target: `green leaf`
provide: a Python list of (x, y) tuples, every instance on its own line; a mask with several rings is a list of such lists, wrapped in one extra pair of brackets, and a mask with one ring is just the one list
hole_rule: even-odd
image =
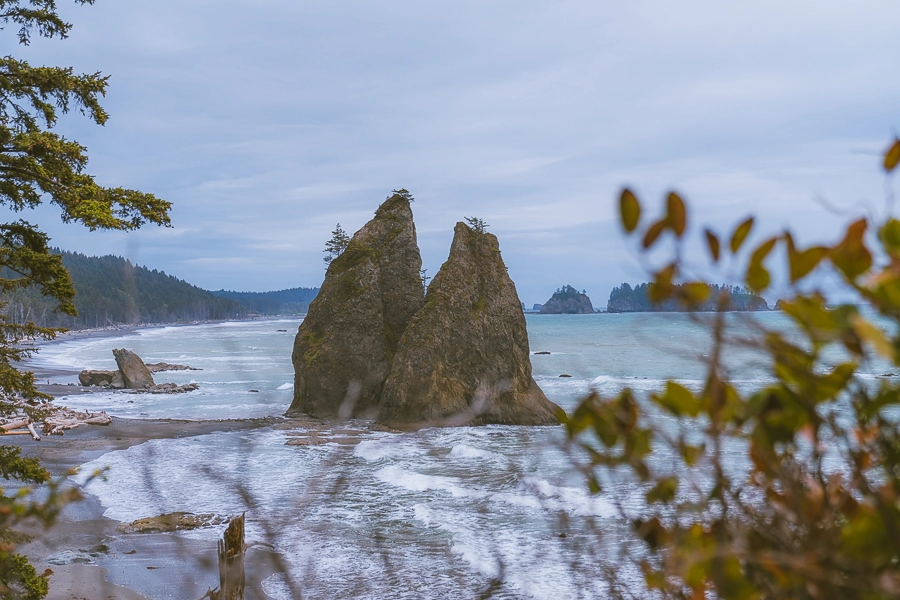
[(740, 224), (739, 224), (733, 233), (730, 242), (731, 253), (737, 253), (752, 229), (754, 222), (754, 217), (750, 217)]
[(704, 232), (706, 237), (708, 249), (712, 258), (714, 262), (718, 262), (720, 255), (720, 243), (718, 238), (710, 229), (705, 229)]
[(667, 222), (678, 239), (682, 236), (686, 228), (686, 209), (683, 201), (678, 194), (674, 192), (670, 192), (667, 197)]
[(646, 497), (648, 503), (652, 503), (659, 502), (669, 504), (674, 498), (678, 487), (679, 481), (677, 477), (671, 476), (659, 480), (653, 488), (647, 492)]
[(620, 216), (623, 227), (627, 233), (631, 233), (637, 228), (641, 213), (640, 203), (634, 193), (630, 189), (626, 188), (622, 190), (620, 197)]
[(651, 397), (654, 402), (661, 407), (676, 416), (684, 416), (695, 417), (699, 414), (701, 407), (701, 402), (685, 387), (673, 381), (667, 381), (665, 391), (661, 394), (653, 394)]

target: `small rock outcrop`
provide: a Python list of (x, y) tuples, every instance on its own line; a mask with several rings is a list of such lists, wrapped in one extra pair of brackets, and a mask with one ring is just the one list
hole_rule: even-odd
[(584, 292), (579, 292), (569, 284), (556, 290), (550, 299), (541, 306), (540, 310), (540, 314), (590, 314), (594, 313), (594, 309), (590, 299)]
[(421, 262), (408, 192), (403, 191), (393, 193), (376, 211), (375, 216), (352, 237), (343, 252), (330, 263), (323, 283), (297, 333), (292, 355), (295, 372), (294, 398), (286, 414), (291, 417), (306, 414), (318, 417), (372, 417), (375, 411), (399, 341), (411, 318), (422, 305), (424, 293), (420, 272)]
[(412, 429), (426, 426), (484, 424), (549, 425), (558, 423), (555, 405), (547, 399), (532, 377), (525, 319), (515, 287), (501, 258), (497, 237), (458, 222), (449, 257), (428, 287), (424, 305), (413, 318), (402, 337), (382, 394), (377, 421), (393, 427)]
[(117, 376), (121, 379), (121, 375), (119, 371), (99, 370), (83, 370), (79, 375), (79, 383), (83, 386), (110, 386), (113, 381)]
[(129, 523), (121, 523), (115, 529), (121, 533), (154, 533), (190, 530), (224, 524), (230, 520), (226, 517), (208, 513), (196, 514), (185, 512), (174, 512), (152, 517), (142, 518)]
[(126, 349), (112, 349), (119, 370), (122, 374), (126, 388), (137, 390), (146, 389), (156, 386), (153, 378), (143, 361), (137, 354)]
[(168, 371), (186, 371), (184, 370), (198, 371), (203, 369), (196, 368), (186, 365), (176, 364), (172, 364), (164, 362), (159, 362), (157, 363), (145, 363), (145, 365), (151, 374), (154, 373)]

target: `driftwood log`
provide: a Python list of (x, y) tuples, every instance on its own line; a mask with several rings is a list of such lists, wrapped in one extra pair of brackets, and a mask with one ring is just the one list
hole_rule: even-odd
[(244, 558), (246, 549), (244, 524), (245, 514), (231, 519), (222, 539), (218, 541), (218, 562), (220, 582), (219, 587), (214, 590), (208, 590), (201, 600), (208, 598), (212, 600), (244, 600), (245, 581)]

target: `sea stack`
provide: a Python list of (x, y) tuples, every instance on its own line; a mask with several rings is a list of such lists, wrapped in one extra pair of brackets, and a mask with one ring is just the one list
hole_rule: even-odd
[(546, 398), (532, 377), (525, 319), (515, 287), (502, 260), (497, 239), (480, 225), (474, 229), (463, 223), (457, 223), (449, 257), (428, 287), (424, 305), (410, 322), (401, 340), (382, 394), (377, 420), (392, 427), (407, 429), (435, 426), (488, 424), (557, 425), (556, 406)]
[(584, 292), (579, 292), (570, 285), (565, 285), (557, 290), (548, 301), (545, 302), (540, 309), (540, 314), (594, 314), (594, 309), (591, 300)]
[(292, 357), (295, 373), (294, 397), (287, 416), (306, 414), (318, 417), (369, 418), (373, 417), (400, 338), (413, 316), (422, 307), (424, 292), (420, 273), (421, 263), (409, 195), (403, 189), (388, 198), (377, 210), (374, 218), (354, 234), (344, 251), (329, 264), (323, 284), (299, 329), (295, 340)]

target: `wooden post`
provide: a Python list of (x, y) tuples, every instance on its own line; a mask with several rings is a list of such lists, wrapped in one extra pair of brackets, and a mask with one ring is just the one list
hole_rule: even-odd
[(244, 564), (245, 547), (244, 514), (239, 517), (235, 517), (231, 519), (223, 536), (218, 542), (218, 563), (220, 580), (218, 589), (207, 591), (203, 598), (210, 598), (210, 600), (244, 600), (245, 579)]

